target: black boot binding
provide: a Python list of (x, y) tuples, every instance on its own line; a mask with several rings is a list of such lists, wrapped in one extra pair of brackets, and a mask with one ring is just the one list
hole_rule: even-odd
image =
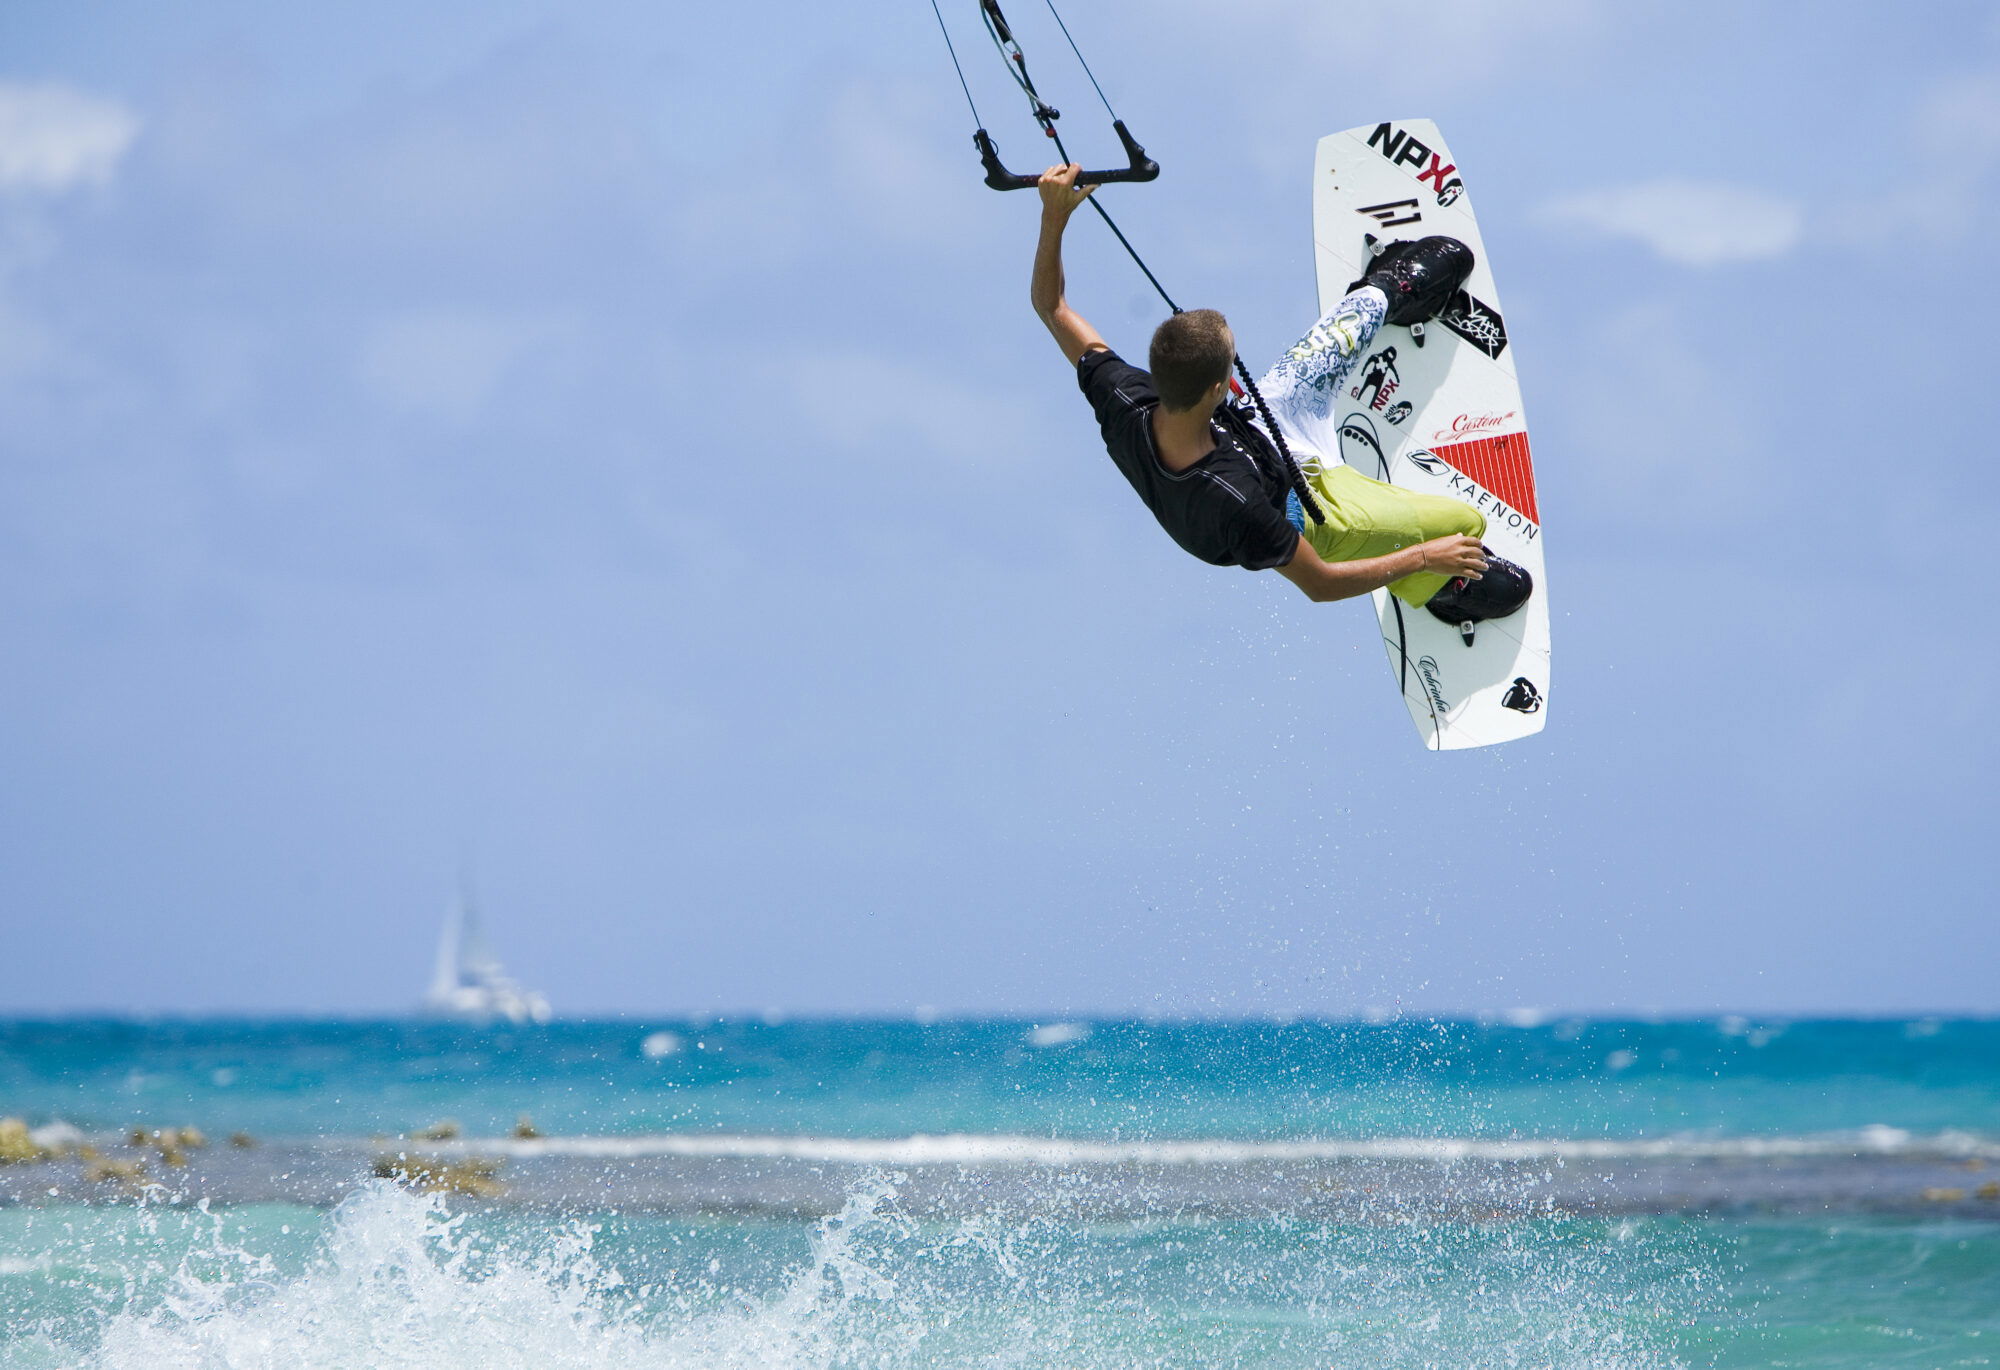
[(1398, 325), (1423, 324), (1436, 317), (1451, 301), (1469, 277), (1475, 263), (1474, 253), (1463, 242), (1446, 236), (1433, 236), (1413, 241), (1394, 241), (1383, 246), (1370, 264), (1366, 275), (1349, 286), (1349, 293), (1366, 285), (1381, 289), (1388, 298), (1387, 323)]
[(1472, 645), (1476, 623), (1510, 616), (1520, 609), (1533, 594), (1533, 578), (1523, 567), (1495, 555), (1487, 548), (1488, 569), (1480, 579), (1453, 578), (1423, 606), (1440, 621), (1458, 626), (1467, 645)]

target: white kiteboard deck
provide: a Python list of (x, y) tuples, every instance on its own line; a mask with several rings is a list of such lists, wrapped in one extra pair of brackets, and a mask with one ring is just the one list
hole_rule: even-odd
[(1538, 733), (1546, 719), (1550, 646), (1547, 589), (1536, 488), (1511, 347), (1466, 183), (1433, 122), (1409, 119), (1357, 128), (1320, 139), (1315, 162), (1314, 239), (1320, 313), (1327, 313), (1366, 268), (1369, 234), (1383, 241), (1443, 234), (1465, 241), (1477, 257), (1475, 269), (1456, 301), (1421, 332), (1421, 346), (1409, 328), (1384, 326), (1342, 387), (1338, 406), (1341, 458), (1363, 474), (1415, 491), (1455, 498), (1479, 508), (1488, 518), (1484, 541), (1495, 553), (1524, 567), (1534, 579), (1534, 594), (1517, 614), (1477, 624), (1468, 642), (1459, 629), (1378, 589), (1373, 595), (1392, 670), (1424, 742), (1433, 750), (1471, 749)]

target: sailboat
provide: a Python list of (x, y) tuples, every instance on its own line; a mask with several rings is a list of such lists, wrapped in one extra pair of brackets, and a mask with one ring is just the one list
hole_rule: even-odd
[(506, 973), (485, 939), (468, 883), (461, 880), (459, 894), (447, 914), (441, 934), (433, 978), (423, 1004), (427, 1013), (474, 1023), (542, 1024), (551, 1020), (550, 1004), (540, 992), (524, 988)]

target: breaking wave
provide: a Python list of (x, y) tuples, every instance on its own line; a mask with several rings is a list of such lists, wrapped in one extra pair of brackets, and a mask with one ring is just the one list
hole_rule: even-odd
[(866, 1165), (1062, 1166), (1091, 1164), (1234, 1165), (1268, 1161), (1336, 1161), (1355, 1160), (1533, 1162), (1633, 1160), (1769, 1160), (1848, 1157), (1917, 1160), (2000, 1159), (2000, 1140), (1960, 1131), (1919, 1134), (1885, 1125), (1847, 1132), (1795, 1137), (1677, 1137), (1638, 1139), (1418, 1138), (1226, 1140), (1102, 1140), (978, 1134), (922, 1134), (891, 1138), (677, 1133), (609, 1136), (468, 1139), (428, 1149), (524, 1157), (629, 1158), (661, 1157), (783, 1159)]
[(239, 1228), (206, 1214), (139, 1233), (140, 1259), (102, 1313), (70, 1336), (35, 1335), (0, 1341), (0, 1365), (130, 1370), (424, 1366), (424, 1370), (809, 1370), (1064, 1366), (1079, 1370), (1212, 1366), (1386, 1368), (1506, 1364), (1582, 1370), (1650, 1370), (1676, 1364), (1655, 1330), (1685, 1313), (1690, 1262), (1619, 1229), (1516, 1224), (1488, 1229), (1402, 1224), (1340, 1228), (1160, 1222), (1109, 1229), (984, 1211), (947, 1222), (923, 1222), (901, 1210), (898, 1175), (877, 1172), (853, 1187), (837, 1215), (780, 1233), (793, 1255), (764, 1267), (728, 1257), (743, 1228), (639, 1228), (617, 1250), (641, 1276), (622, 1274), (602, 1227), (579, 1221), (507, 1226), (383, 1182), (367, 1184), (322, 1218), (312, 1252), (287, 1266)]

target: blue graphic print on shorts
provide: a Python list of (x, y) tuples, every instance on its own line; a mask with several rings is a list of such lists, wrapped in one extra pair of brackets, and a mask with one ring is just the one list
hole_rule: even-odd
[(1259, 383), (1275, 419), (1310, 466), (1310, 457), (1337, 451), (1337, 438), (1329, 431), (1341, 384), (1356, 366), (1386, 318), (1387, 304), (1379, 289), (1365, 288), (1345, 296), (1272, 366)]

